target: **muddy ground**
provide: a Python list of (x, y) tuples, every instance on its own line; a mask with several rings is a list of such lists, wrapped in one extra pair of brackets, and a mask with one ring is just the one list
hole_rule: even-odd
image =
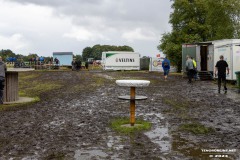
[[(174, 74), (170, 75), (168, 81), (164, 81), (162, 74), (158, 73), (138, 72), (120, 72), (82, 71), (78, 72), (66, 71), (41, 72), (36, 70), (35, 72), (21, 73), (19, 78), (20, 82), (20, 91), (21, 95), (35, 97), (39, 97), (41, 101), (25, 105), (7, 106), (1, 106), (0, 117), (0, 160), (10, 159), (14, 160), (55, 159), (77, 160), (98, 159), (112, 159), (116, 160), (135, 159), (161, 159), (165, 160), (212, 159), (240, 159), (240, 95), (237, 94), (237, 89), (233, 87), (229, 87), (228, 93), (217, 94), (217, 85), (212, 81), (197, 81), (191, 84), (187, 84), (187, 79), (182, 78), (182, 76)], [(119, 117), (129, 117), (129, 102), (116, 98), (120, 95), (129, 95), (130, 91), (128, 87), (120, 87), (115, 84), (116, 79), (136, 79), (151, 80), (150, 87), (136, 89), (137, 94), (147, 96), (147, 100), (136, 102), (136, 117), (143, 119), (152, 123), (152, 128), (148, 131), (140, 132), (133, 135), (123, 135), (118, 133), (111, 129), (110, 122)], [(216, 153), (215, 150), (209, 153), (202, 149), (229, 149), (229, 152), (220, 153)], [(221, 156), (226, 158), (216, 158)]]

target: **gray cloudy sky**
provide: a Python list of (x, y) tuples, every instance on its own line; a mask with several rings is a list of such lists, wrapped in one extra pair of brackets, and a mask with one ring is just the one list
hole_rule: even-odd
[(171, 4), (170, 0), (0, 0), (0, 49), (9, 49), (18, 54), (28, 55), (30, 53), (36, 53), (40, 56), (52, 56), (52, 52), (62, 51), (71, 51), (75, 54), (81, 54), (83, 49), (88, 46), (91, 47), (96, 44), (107, 45), (117, 45), (115, 46), (126, 45), (131, 46), (137, 52), (144, 56), (154, 56), (158, 53), (157, 46), (163, 33), (171, 31), (171, 27), (168, 22), (171, 9)]

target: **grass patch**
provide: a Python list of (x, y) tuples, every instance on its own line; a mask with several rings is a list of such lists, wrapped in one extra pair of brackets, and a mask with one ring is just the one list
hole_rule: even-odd
[(122, 125), (131, 123), (129, 122), (129, 118), (116, 118), (118, 119), (114, 119), (111, 123), (111, 128), (116, 131), (120, 133), (126, 134), (130, 134), (138, 132), (145, 130), (149, 130), (151, 127), (151, 123), (143, 120), (136, 120), (135, 124), (140, 124), (142, 125), (131, 127), (123, 127)]
[(59, 84), (57, 84), (54, 82), (49, 82), (45, 83), (38, 83), (33, 85), (35, 86), (31, 87), (31, 90), (35, 90), (33, 91), (40, 93), (46, 92), (57, 89), (63, 86)]
[(63, 153), (53, 153), (44, 158), (46, 160), (64, 160), (65, 158), (65, 154)]
[(59, 89), (64, 85), (60, 83), (62, 82), (52, 81), (42, 81), (41, 78), (38, 78), (42, 75), (36, 72), (31, 72), (31, 74), (23, 73), (19, 74), (19, 93), (18, 91), (19, 97), (30, 97), (34, 99), (33, 101), (24, 103), (18, 103), (12, 104), (0, 105), (0, 111), (10, 110), (14, 110), (14, 108), (24, 107), (40, 101), (40, 97), (42, 93), (44, 93), (56, 90), (57, 89)]
[(98, 76), (93, 76), (92, 81), (94, 82), (90, 84), (88, 88), (89, 91), (93, 91), (100, 87), (104, 85), (107, 81), (106, 79)]
[(20, 77), (20, 80), (23, 81), (31, 79), (35, 79), (39, 77), (41, 75), (35, 74), (21, 74), (24, 75)]
[[(35, 81), (31, 82), (31, 84), (28, 83), (30, 82), (22, 82), (21, 80), (19, 88), (19, 95), (23, 97), (26, 96), (32, 97), (39, 96), (41, 93), (48, 92), (52, 90), (53, 92), (56, 89), (58, 89), (62, 87), (62, 85), (55, 82), (39, 82)], [(26, 84), (27, 83), (29, 84)]]
[(35, 99), (31, 102), (28, 103), (33, 103), (41, 101), (40, 100), (40, 98), (36, 96), (37, 97), (32, 97)]
[(210, 133), (214, 131), (214, 129), (210, 127), (206, 127), (203, 125), (199, 123), (190, 123), (188, 124), (184, 124), (180, 125), (180, 130), (182, 130), (190, 132), (196, 134), (206, 134)]
[(0, 138), (0, 148), (5, 146), (9, 144), (10, 140), (8, 139)]
[(94, 85), (98, 86), (102, 86), (104, 84), (105, 80), (104, 78), (96, 77), (92, 78), (94, 79), (95, 83)]
[(0, 105), (0, 111), (13, 110), (14, 110), (14, 108), (22, 107), (27, 106), (29, 105), (40, 101), (40, 98), (36, 96), (37, 97), (33, 97), (34, 100), (30, 102), (22, 103), (8, 104), (4, 105)]
[(19, 75), (19, 96), (24, 97), (39, 97), (41, 93), (48, 92), (52, 90), (61, 88), (62, 86), (60, 82), (54, 81), (45, 81), (39, 80), (42, 78), (37, 78), (42, 76), (44, 75), (37, 73), (39, 72), (33, 72), (30, 74), (23, 73)]
[(184, 110), (189, 107), (189, 103), (186, 101), (182, 101), (175, 99), (173, 99), (163, 98), (163, 103), (167, 104), (167, 105), (171, 106), (176, 109)]
[(170, 72), (169, 74), (171, 75), (182, 76), (184, 74), (180, 72)]

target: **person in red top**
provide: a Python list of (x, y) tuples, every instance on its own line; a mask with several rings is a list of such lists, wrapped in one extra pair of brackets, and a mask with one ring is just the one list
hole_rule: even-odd
[(221, 84), (223, 81), (225, 93), (227, 93), (226, 80), (226, 69), (227, 71), (227, 76), (229, 73), (228, 63), (225, 61), (223, 56), (221, 54), (220, 59), (216, 64), (215, 69), (215, 77), (218, 77), (218, 93), (220, 93), (221, 88)]

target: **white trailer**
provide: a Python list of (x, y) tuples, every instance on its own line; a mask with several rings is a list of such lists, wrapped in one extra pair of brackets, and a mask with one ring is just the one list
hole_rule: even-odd
[(102, 62), (103, 70), (140, 70), (140, 54), (136, 52), (132, 52), (116, 51), (109, 51), (107, 52), (102, 52)]
[[(211, 76), (216, 76), (212, 73), (214, 73), (216, 64), (219, 59), (220, 55), (223, 55), (229, 66), (230, 72), (228, 76), (227, 75), (227, 80), (236, 80), (236, 76), (235, 72), (240, 70), (240, 39), (221, 39), (223, 40), (218, 40), (206, 42), (202, 42), (191, 44), (183, 44), (182, 47), (182, 68), (184, 73), (186, 73), (185, 67), (186, 57), (190, 56), (196, 59), (197, 65), (198, 74), (200, 78), (200, 79), (204, 79), (204, 77), (201, 78), (200, 76), (208, 76), (207, 74), (208, 72)], [(205, 74), (200, 74), (200, 73), (204, 73)]]
[(228, 63), (229, 67), (229, 75), (226, 76), (227, 80), (236, 80), (236, 76), (235, 72), (238, 71), (240, 71), (240, 39), (225, 39), (223, 40), (213, 41), (214, 47), (214, 62), (215, 66), (218, 60), (219, 61), (220, 54), (224, 56), (224, 60)]

